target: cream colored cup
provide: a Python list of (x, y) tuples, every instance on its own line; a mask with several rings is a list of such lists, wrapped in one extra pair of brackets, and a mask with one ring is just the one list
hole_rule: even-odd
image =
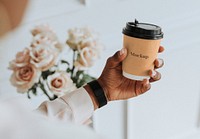
[(160, 27), (156, 25), (144, 23), (139, 23), (136, 21), (134, 22), (128, 22), (123, 30), (124, 37), (123, 38), (123, 47), (127, 49), (127, 56), (123, 62), (122, 61), (123, 76), (130, 79), (137, 80), (149, 79), (149, 70), (154, 69), (154, 62), (157, 57), (158, 51), (160, 44), (161, 39), (163, 38), (163, 34)]

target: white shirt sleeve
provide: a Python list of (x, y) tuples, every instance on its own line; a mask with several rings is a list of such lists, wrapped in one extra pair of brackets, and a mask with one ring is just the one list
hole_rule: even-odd
[(57, 99), (53, 101), (46, 101), (41, 104), (36, 111), (49, 118), (55, 120), (60, 120), (63, 122), (73, 122), (79, 124), (83, 124), (87, 122), (93, 114), (94, 108), (92, 101), (89, 95), (86, 90), (82, 87), (78, 89)]
[[(2, 99), (2, 95), (0, 98), (0, 113), (1, 111), (0, 118), (0, 139), (105, 139), (96, 133), (90, 128), (86, 126), (82, 126), (74, 124), (57, 121), (49, 120), (45, 117), (44, 119), (40, 114), (39, 116), (31, 111), (32, 106), (31, 105), (30, 101), (24, 98), (19, 97), (5, 98)], [(49, 107), (51, 111), (55, 108)], [(64, 105), (61, 102), (60, 106)]]

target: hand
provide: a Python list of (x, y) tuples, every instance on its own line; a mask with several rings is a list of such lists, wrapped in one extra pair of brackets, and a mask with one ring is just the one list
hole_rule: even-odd
[[(123, 48), (121, 51), (116, 52), (113, 56), (108, 59), (105, 67), (101, 75), (98, 79), (99, 84), (101, 85), (107, 97), (108, 101), (119, 100), (125, 100), (130, 98), (135, 97), (142, 94), (146, 92), (151, 88), (151, 84), (149, 83), (154, 82), (160, 80), (161, 76), (161, 74), (155, 70), (156, 69), (161, 67), (165, 64), (164, 63), (162, 59), (156, 59), (154, 63), (155, 64), (155, 69), (150, 71), (149, 70), (149, 74), (151, 78), (148, 80), (146, 79), (142, 81), (131, 80), (127, 78), (125, 78), (122, 74), (122, 62), (125, 58), (127, 54), (127, 50)], [(164, 50), (165, 49), (161, 46), (160, 45), (159, 52), (163, 52)]]

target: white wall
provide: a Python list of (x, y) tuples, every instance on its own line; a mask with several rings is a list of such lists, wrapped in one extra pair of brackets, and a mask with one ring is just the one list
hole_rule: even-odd
[[(29, 45), (31, 37), (29, 30), (36, 25), (42, 23), (47, 23), (55, 29), (59, 37), (63, 41), (66, 39), (67, 29), (74, 27), (90, 26), (100, 33), (100, 37), (106, 47), (101, 58), (95, 66), (89, 72), (97, 77), (100, 75), (107, 58), (122, 47), (122, 29), (127, 21), (133, 21), (136, 17), (139, 21), (146, 22), (151, 22), (162, 26), (165, 34), (162, 44), (166, 49), (165, 53), (159, 57), (165, 58), (165, 67), (159, 71), (163, 73), (163, 78), (160, 82), (152, 84), (152, 89), (146, 94), (134, 99), (128, 101), (112, 102), (107, 106), (95, 112), (94, 119), (94, 127), (97, 132), (115, 139), (167, 139), (171, 138), (178, 139), (199, 139), (199, 132), (200, 113), (199, 109), (200, 103), (199, 89), (200, 65), (199, 59), (200, 47), (200, 11), (199, 7), (200, 3), (198, 0), (192, 0), (188, 1), (182, 0), (129, 0), (86, 0), (89, 4), (87, 7), (78, 0), (31, 0), (24, 20), (21, 26), (13, 33), (0, 40), (0, 71), (0, 92), (7, 94), (16, 95), (15, 90), (9, 83), (10, 72), (7, 70), (8, 62), (13, 59), (16, 52)], [(35, 98), (33, 102), (36, 107), (44, 98), (42, 97), (39, 99)]]

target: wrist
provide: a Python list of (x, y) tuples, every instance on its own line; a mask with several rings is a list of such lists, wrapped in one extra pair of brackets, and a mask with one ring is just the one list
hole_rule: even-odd
[(94, 94), (92, 90), (88, 84), (84, 86), (85, 89), (88, 93), (92, 101), (94, 108), (94, 110), (98, 109), (99, 106)]
[(102, 88), (106, 97), (107, 101), (107, 102), (111, 101), (108, 89), (107, 88), (105, 84), (104, 86), (104, 81), (101, 80), (101, 78), (98, 78), (97, 80), (100, 85)]
[(92, 81), (88, 83), (84, 87), (90, 96), (94, 106), (94, 110), (97, 110), (95, 109), (100, 108), (107, 104), (108, 101), (107, 96), (104, 91), (104, 90), (98, 80), (93, 80), (95, 81)]

